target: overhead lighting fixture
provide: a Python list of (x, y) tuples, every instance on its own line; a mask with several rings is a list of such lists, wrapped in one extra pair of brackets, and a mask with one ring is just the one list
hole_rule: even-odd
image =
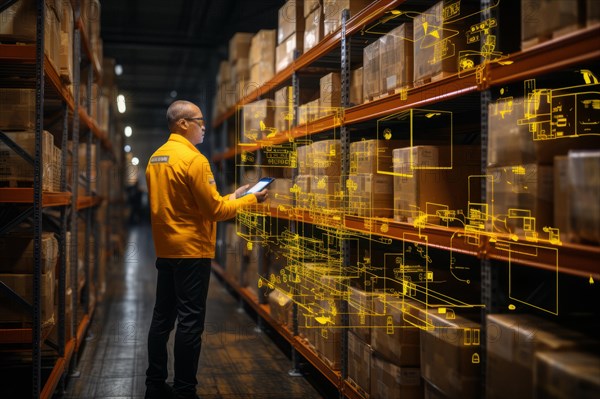
[(132, 135), (132, 128), (130, 126), (126, 126), (124, 130), (124, 135), (127, 137), (131, 137)]
[(176, 93), (178, 92), (174, 90), (170, 92), (171, 99), (172, 98), (176, 98), (178, 93)]
[(133, 157), (131, 161), (131, 163), (133, 166), (137, 166), (139, 163), (139, 159), (137, 157)]
[(114, 71), (117, 76), (118, 76), (122, 75), (123, 71), (123, 67), (119, 64), (116, 64), (114, 68)]
[(117, 106), (119, 113), (125, 113), (126, 109), (125, 99), (124, 95), (121, 94), (117, 96)]
[(124, 147), (124, 151), (127, 153), (131, 152), (131, 146), (129, 145), (125, 145)]

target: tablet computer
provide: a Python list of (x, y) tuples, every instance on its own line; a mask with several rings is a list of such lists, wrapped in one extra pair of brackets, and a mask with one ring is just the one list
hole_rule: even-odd
[(262, 191), (264, 189), (269, 185), (276, 179), (272, 177), (263, 177), (252, 187), (247, 191), (243, 194), (245, 195)]

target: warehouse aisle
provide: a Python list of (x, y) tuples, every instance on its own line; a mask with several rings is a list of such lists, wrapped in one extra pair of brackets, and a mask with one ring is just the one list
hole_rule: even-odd
[[(70, 378), (67, 384), (65, 398), (142, 398), (145, 390), (145, 369), (147, 365), (146, 336), (151, 319), (153, 305), (156, 274), (150, 227), (147, 223), (132, 228), (126, 248), (123, 268), (119, 271), (112, 270), (107, 279), (107, 292), (105, 302), (97, 307), (89, 335), (78, 364), (80, 378)], [(237, 302), (213, 275), (209, 295), (209, 304), (198, 376), (199, 384), (198, 393), (201, 398), (217, 399), (266, 398), (322, 398), (304, 378), (289, 377), (287, 373), (291, 365), (289, 360), (268, 337), (255, 331), (255, 322), (246, 314), (237, 312)], [(169, 382), (173, 382), (171, 362)]]

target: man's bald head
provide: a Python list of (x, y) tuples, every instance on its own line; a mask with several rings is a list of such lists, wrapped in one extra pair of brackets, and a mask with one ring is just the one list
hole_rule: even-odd
[(177, 100), (170, 105), (166, 113), (168, 126), (170, 131), (174, 131), (177, 121), (186, 118), (191, 117), (194, 113), (197, 106), (191, 102), (183, 100)]

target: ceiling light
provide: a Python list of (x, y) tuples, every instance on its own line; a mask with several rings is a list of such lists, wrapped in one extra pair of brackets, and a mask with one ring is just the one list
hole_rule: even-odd
[(131, 146), (129, 145), (125, 145), (124, 147), (124, 151), (127, 153), (131, 152)]
[(121, 94), (117, 96), (117, 106), (119, 113), (125, 113), (126, 109), (125, 99), (124, 95)]
[(131, 137), (132, 135), (132, 128), (130, 126), (126, 126), (124, 130), (124, 135), (127, 137)]
[(120, 64), (116, 64), (114, 70), (115, 74), (118, 76), (122, 75), (123, 72), (123, 68)]
[(178, 93), (176, 93), (178, 92), (174, 90), (170, 92), (171, 99), (172, 98), (176, 98)]
[(131, 163), (133, 166), (137, 166), (139, 163), (139, 159), (137, 157), (133, 157), (131, 161)]

